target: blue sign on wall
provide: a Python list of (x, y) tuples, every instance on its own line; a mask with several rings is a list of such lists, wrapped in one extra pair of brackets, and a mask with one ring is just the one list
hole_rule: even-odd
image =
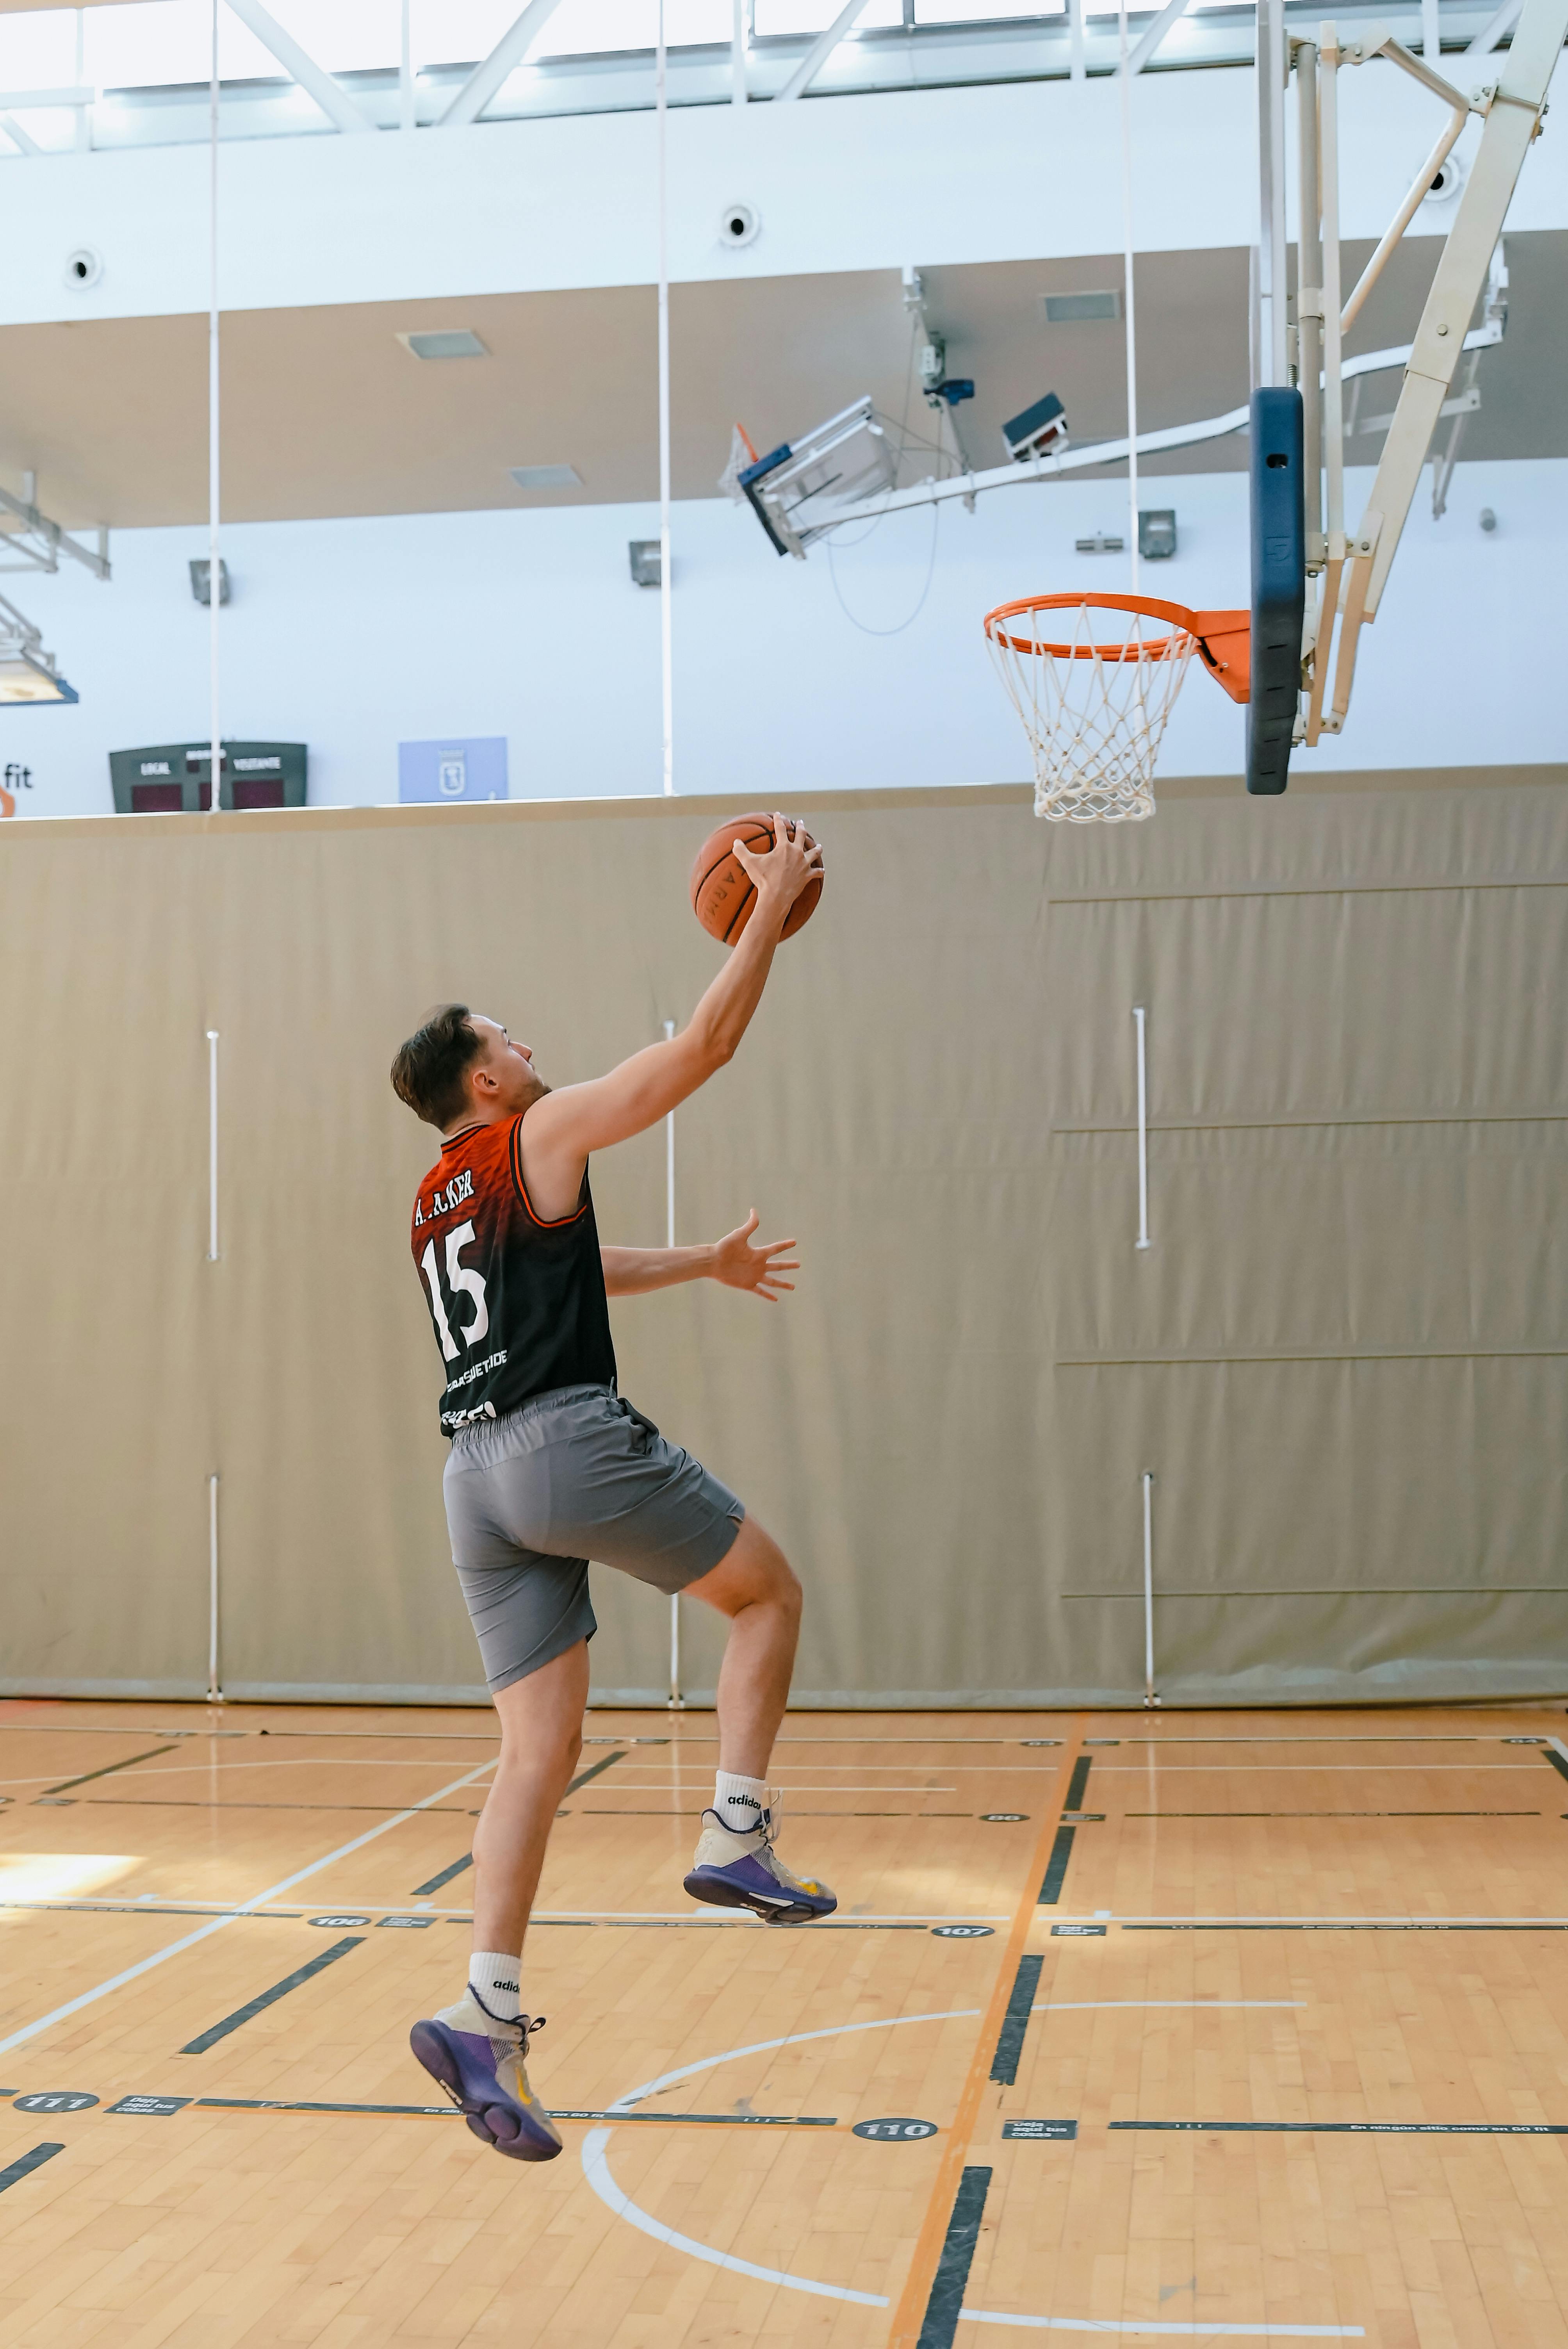
[(503, 800), (509, 797), (506, 737), (449, 738), (433, 740), (404, 742), (398, 744), (398, 800), (404, 803), (430, 803)]

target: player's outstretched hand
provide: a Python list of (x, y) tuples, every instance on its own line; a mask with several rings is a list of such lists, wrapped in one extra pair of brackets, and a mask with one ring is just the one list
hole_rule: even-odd
[(807, 847), (805, 827), (778, 812), (773, 816), (775, 846), (766, 853), (752, 852), (738, 838), (732, 844), (732, 853), (762, 899), (769, 899), (782, 915), (793, 905), (812, 880), (820, 880), (824, 872), (822, 846), (818, 843)]
[(798, 1261), (784, 1259), (797, 1243), (792, 1237), (754, 1247), (749, 1242), (758, 1225), (758, 1216), (753, 1208), (743, 1226), (727, 1235), (715, 1247), (712, 1277), (728, 1286), (751, 1292), (771, 1302), (780, 1292), (793, 1289), (794, 1283), (778, 1277), (799, 1268)]

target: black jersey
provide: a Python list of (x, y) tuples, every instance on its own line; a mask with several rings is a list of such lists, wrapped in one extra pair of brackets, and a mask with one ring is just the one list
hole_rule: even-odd
[(449, 1377), (440, 1405), (440, 1424), (447, 1434), (476, 1420), (494, 1418), (542, 1392), (574, 1384), (615, 1384), (615, 1368), (600, 1249), (586, 1172), (576, 1213), (551, 1223), (538, 1216), (529, 1199), (521, 1165), (521, 1117), (466, 1129), (444, 1143), (439, 1161), (420, 1185), (412, 1217), (411, 1246)]

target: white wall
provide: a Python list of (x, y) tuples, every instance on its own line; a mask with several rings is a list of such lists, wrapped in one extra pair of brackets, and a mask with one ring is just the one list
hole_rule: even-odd
[[(1122, 233), (1117, 85), (1101, 79), (839, 98), (791, 106), (684, 108), (670, 117), (670, 269), (676, 281), (922, 265), (1119, 251)], [(237, 140), (221, 150), (221, 302), (232, 309), (650, 282), (655, 275), (655, 125), (646, 113), (501, 122), (460, 130)], [(26, 227), (8, 242), (0, 274), (0, 322), (205, 311), (208, 296), (207, 151), (185, 146), (0, 160), (8, 212)], [(1133, 88), (1135, 243), (1144, 251), (1243, 245), (1253, 241), (1256, 205), (1253, 76), (1243, 69), (1142, 76)], [(1342, 78), (1342, 221), (1346, 236), (1381, 235), (1442, 120), (1438, 104), (1382, 59)], [(1551, 123), (1526, 164), (1509, 224), (1515, 229), (1568, 226), (1568, 140)], [(720, 209), (744, 198), (760, 212), (762, 234), (738, 254), (717, 244)], [(83, 244), (101, 253), (105, 274), (90, 290), (67, 287), (66, 256)], [(1414, 233), (1447, 233), (1447, 218), (1421, 216)]]
[[(222, 731), (307, 741), (315, 802), (377, 803), (396, 798), (396, 743), (443, 734), (508, 736), (513, 796), (615, 795), (659, 789), (658, 596), (629, 584), (626, 541), (656, 532), (651, 507), (603, 507), (235, 526), (223, 538), (235, 593), (222, 614)], [(820, 548), (804, 564), (775, 557), (748, 513), (717, 500), (679, 505), (675, 513), (677, 788), (770, 801), (831, 787), (1022, 780), (1023, 740), (990, 670), (979, 623), (988, 606), (1019, 592), (1127, 582), (1124, 559), (1076, 555), (1077, 535), (1125, 529), (1125, 486), (1061, 482), (992, 492), (971, 518), (951, 504), (941, 513), (928, 594), (917, 611), (933, 544), (930, 512), (892, 517), (832, 559)], [(1295, 770), (1556, 762), (1568, 755), (1561, 709), (1561, 561), (1568, 535), (1568, 460), (1460, 466), (1444, 522), (1433, 524), (1424, 483), (1377, 625), (1364, 642), (1349, 730)], [(7, 583), (82, 696), (79, 707), (0, 710), (0, 764), (23, 760), (34, 774), (19, 813), (103, 812), (110, 803), (107, 751), (206, 732), (208, 615), (191, 600), (186, 565), (206, 539), (193, 529), (118, 533), (110, 586), (77, 572)], [(1149, 479), (1142, 502), (1177, 508), (1181, 548), (1173, 562), (1144, 570), (1148, 589), (1198, 607), (1242, 604), (1247, 593), (1244, 474)], [(1243, 715), (1204, 677), (1191, 676), (1161, 761), (1166, 774), (1240, 772)], [(1357, 512), (1371, 476), (1355, 475), (1348, 502)], [(1483, 505), (1500, 518), (1491, 536), (1478, 527)]]

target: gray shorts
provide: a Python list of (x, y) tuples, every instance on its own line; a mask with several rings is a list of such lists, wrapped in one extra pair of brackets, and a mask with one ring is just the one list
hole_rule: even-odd
[(687, 1453), (668, 1444), (651, 1422), (603, 1386), (581, 1385), (548, 1391), (494, 1421), (475, 1422), (454, 1435), (444, 1475), (444, 1495), (454, 1559), (492, 1693), (537, 1671), (596, 1630), (587, 1583), (590, 1557), (671, 1594), (710, 1572), (731, 1547), (745, 1515), (741, 1501)]

